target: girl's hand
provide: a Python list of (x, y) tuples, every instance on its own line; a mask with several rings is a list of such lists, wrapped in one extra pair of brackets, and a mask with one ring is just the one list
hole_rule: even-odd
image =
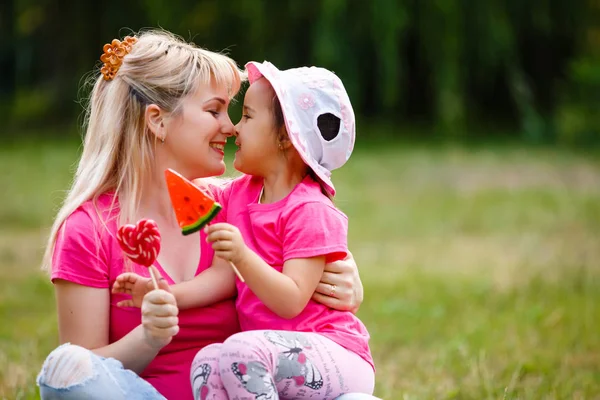
[(142, 305), (143, 299), (145, 295), (154, 289), (151, 278), (143, 277), (135, 273), (123, 273), (118, 276), (113, 284), (112, 293), (124, 293), (132, 296), (132, 298), (128, 300), (124, 300), (117, 303), (117, 307), (136, 307), (140, 308)]
[(218, 224), (209, 225), (206, 229), (207, 237), (207, 241), (212, 244), (216, 256), (217, 256), (233, 263), (233, 264), (237, 264), (245, 258), (249, 249), (245, 244), (238, 228), (228, 223), (216, 223)]
[[(146, 343), (151, 347), (155, 349), (160, 349), (170, 343), (173, 337), (179, 332), (178, 319), (178, 309), (175, 298), (170, 292), (168, 284), (163, 278), (158, 281), (159, 289), (151, 291), (144, 296), (141, 307), (142, 321)], [(156, 277), (161, 277), (160, 272), (153, 266), (149, 267), (154, 269), (154, 273)]]
[(331, 308), (343, 311), (357, 312), (363, 300), (363, 288), (358, 271), (358, 268), (352, 254), (348, 251), (348, 256), (343, 260), (337, 261), (332, 263), (326, 264), (324, 272), (313, 296), (314, 300)]

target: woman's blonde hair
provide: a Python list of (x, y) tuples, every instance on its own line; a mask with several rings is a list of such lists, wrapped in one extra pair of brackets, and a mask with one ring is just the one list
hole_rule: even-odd
[(58, 233), (68, 217), (87, 200), (96, 201), (101, 194), (113, 191), (119, 200), (120, 221), (130, 221), (141, 201), (142, 184), (146, 175), (152, 171), (156, 137), (147, 130), (144, 116), (146, 105), (155, 104), (168, 113), (177, 113), (184, 98), (202, 84), (215, 84), (228, 89), (231, 98), (237, 94), (244, 77), (234, 61), (227, 56), (196, 47), (165, 31), (153, 30), (140, 33), (129, 54), (125, 56), (117, 73), (112, 80), (106, 80), (99, 73), (94, 75), (94, 82), (85, 116), (85, 136), (83, 150), (73, 183), (52, 226), (42, 264), (42, 268), (51, 270), (52, 256)]

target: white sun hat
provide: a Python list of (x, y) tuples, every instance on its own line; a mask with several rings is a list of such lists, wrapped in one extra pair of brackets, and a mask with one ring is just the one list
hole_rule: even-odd
[(303, 160), (314, 172), (321, 181), (329, 194), (335, 195), (335, 189), (331, 179), (331, 172), (345, 164), (353, 151), (355, 139), (355, 118), (352, 106), (346, 91), (340, 79), (331, 71), (316, 67), (304, 67), (285, 70), (280, 70), (267, 61), (262, 63), (250, 62), (245, 65), (250, 85), (262, 77), (267, 79), (273, 88), (280, 102), (288, 134), (293, 145)]

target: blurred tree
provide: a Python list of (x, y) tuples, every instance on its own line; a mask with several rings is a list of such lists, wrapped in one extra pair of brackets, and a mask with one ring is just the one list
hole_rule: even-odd
[(76, 94), (85, 72), (97, 72), (102, 45), (110, 40), (147, 27), (162, 27), (211, 50), (226, 51), (242, 65), (249, 60), (270, 60), (282, 68), (304, 65), (319, 65), (333, 70), (343, 79), (358, 114), (371, 119), (396, 123), (427, 122), (439, 134), (459, 136), (478, 131), (486, 135), (500, 128), (531, 141), (572, 141), (579, 136), (600, 137), (595, 109), (598, 105), (600, 66), (597, 0), (432, 0), (428, 1), (410, 0), (253, 0), (183, 0), (168, 3), (161, 0), (142, 0), (122, 3), (115, 0), (88, 3), (63, 0), (4, 0), (0, 5), (0, 99), (9, 99), (13, 124), (36, 123), (45, 124), (72, 120), (79, 111)]
[(0, 98), (5, 98), (13, 94), (16, 88), (15, 81), (16, 68), (15, 67), (16, 58), (15, 51), (16, 48), (13, 43), (15, 39), (14, 16), (15, 18), (14, 8), (14, 4), (11, 0), (4, 2), (0, 2), (0, 70), (3, 76), (0, 80)]
[(600, 113), (598, 112), (600, 103), (600, 26), (595, 24), (600, 19), (600, 2), (596, 0), (588, 0), (588, 8), (581, 7), (574, 16), (579, 24), (579, 46), (575, 48), (573, 52), (574, 56), (570, 60), (566, 78), (562, 80), (560, 93), (561, 101), (556, 114), (556, 124), (559, 137), (563, 142), (584, 144), (597, 143), (600, 139)]

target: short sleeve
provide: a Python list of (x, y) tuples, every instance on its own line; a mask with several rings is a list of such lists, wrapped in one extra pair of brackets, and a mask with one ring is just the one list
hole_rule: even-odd
[(334, 207), (320, 202), (311, 202), (300, 205), (292, 210), (285, 221), (283, 245), (283, 255), (284, 261), (295, 258), (307, 258), (325, 255), (327, 262), (343, 259), (347, 253), (347, 239), (348, 221), (346, 216)]
[(233, 180), (229, 179), (212, 179), (209, 184), (209, 189), (215, 201), (221, 205), (222, 209), (215, 217), (212, 221), (212, 223), (219, 223), (227, 221), (227, 208), (232, 190), (232, 186)]
[(97, 226), (89, 214), (84, 209), (80, 208), (68, 217), (58, 233), (53, 253), (51, 279), (62, 279), (85, 286), (100, 288), (109, 288), (109, 267), (107, 252), (102, 243)]

